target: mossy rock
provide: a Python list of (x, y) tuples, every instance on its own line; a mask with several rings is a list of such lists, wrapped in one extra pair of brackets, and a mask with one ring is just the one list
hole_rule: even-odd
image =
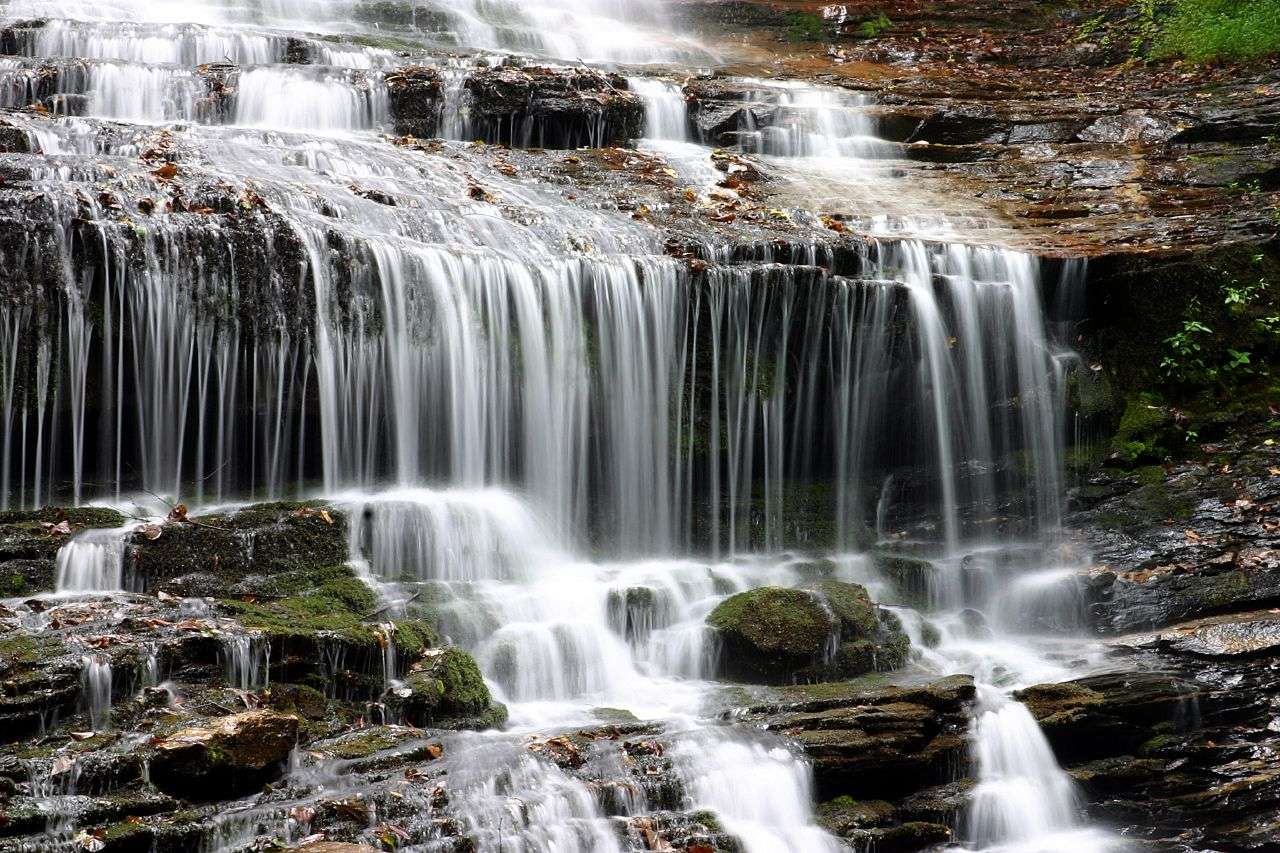
[(1117, 429), (1111, 440), (1113, 458), (1117, 461), (1131, 465), (1161, 461), (1168, 453), (1166, 446), (1170, 440), (1174, 422), (1172, 412), (1153, 394), (1143, 393), (1134, 396), (1127, 401)]
[(938, 574), (938, 567), (928, 559), (884, 551), (877, 551), (873, 556), (873, 561), (878, 572), (891, 583), (903, 604), (921, 607), (928, 606), (932, 591), (935, 587)]
[(876, 609), (865, 588), (859, 585), (830, 580), (824, 580), (808, 584), (804, 588), (818, 594), (820, 598), (835, 616), (838, 621), (841, 636), (861, 637), (874, 633), (877, 623)]
[(160, 527), (160, 536), (153, 540), (138, 532), (130, 539), (128, 564), (134, 587), (148, 592), (166, 581), (190, 574), (206, 574), (218, 578), (228, 590), (254, 576), (274, 576), (347, 563), (349, 552), (346, 515), (319, 502), (258, 504), (228, 513), (195, 517), (196, 523), (169, 523)]
[[(0, 597), (26, 595), (52, 590), (55, 578), (54, 562), (58, 550), (79, 531), (91, 528), (114, 528), (124, 526), (126, 519), (118, 511), (97, 507), (81, 507), (75, 508), (48, 507), (37, 510), (13, 510), (0, 512)], [(53, 533), (48, 526), (66, 521), (71, 533)]]
[(856, 800), (852, 797), (845, 795), (819, 805), (816, 810), (816, 818), (819, 825), (836, 835), (843, 835), (852, 829), (857, 829), (882, 826), (892, 822), (895, 810), (891, 803), (881, 800)]
[(401, 727), (375, 726), (353, 732), (348, 732), (328, 740), (310, 744), (309, 749), (326, 753), (342, 760), (355, 760), (367, 758), (381, 752), (393, 749), (402, 744), (420, 738), (420, 733)]
[(401, 713), (406, 723), (420, 727), (455, 728), (487, 728), (499, 726), (506, 721), (506, 708), (494, 702), (477, 664), (470, 654), (455, 647), (428, 651), (404, 681), (403, 687), (391, 692), (387, 703)]
[(721, 644), (720, 671), (731, 679), (754, 683), (784, 683), (799, 680), (845, 678), (880, 669), (895, 668), (905, 660), (908, 641), (896, 617), (875, 607), (862, 586), (835, 581), (819, 581), (802, 589), (764, 587), (729, 597), (713, 610), (706, 622), (716, 630)]
[[(384, 625), (377, 623), (378, 599), (374, 592), (347, 564), (307, 570), (297, 570), (275, 577), (270, 591), (289, 594), (276, 600), (261, 600), (250, 594), (245, 600), (225, 598), (217, 600), (217, 609), (246, 627), (267, 636), (272, 648), (272, 678), (303, 684), (350, 699), (374, 699), (381, 693), (383, 684), (383, 650), (387, 640)], [(392, 623), (398, 672), (405, 670), (428, 650), (440, 644), (435, 628), (423, 621), (410, 619)], [(340, 659), (343, 667), (340, 677), (325, 667)]]
[(139, 821), (130, 821), (126, 820), (103, 827), (99, 833), (90, 833), (102, 840), (102, 853), (149, 853), (153, 848), (154, 832), (151, 827)]

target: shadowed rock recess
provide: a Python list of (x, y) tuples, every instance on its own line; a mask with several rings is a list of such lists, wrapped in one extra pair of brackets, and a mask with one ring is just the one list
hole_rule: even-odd
[(254, 851), (480, 853), (915, 853), (1280, 852), (1280, 65), (1280, 12), (1252, 2), (609, 0), (0, 0), (0, 853), (250, 853)]

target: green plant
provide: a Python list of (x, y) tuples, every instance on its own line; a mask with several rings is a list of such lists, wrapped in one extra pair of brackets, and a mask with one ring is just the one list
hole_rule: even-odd
[[(1212, 329), (1197, 319), (1187, 319), (1176, 333), (1164, 339), (1167, 353), (1161, 361), (1160, 368), (1165, 379), (1180, 384), (1197, 384), (1203, 381), (1212, 381), (1216, 379), (1216, 371), (1207, 364), (1204, 357), (1205, 337), (1213, 334)], [(1194, 299), (1190, 310), (1195, 311), (1198, 307), (1198, 302)]]
[(891, 20), (882, 12), (875, 17), (865, 20), (860, 24), (856, 31), (858, 37), (866, 39), (872, 39), (878, 37), (892, 26)]
[(801, 42), (824, 41), (828, 38), (823, 18), (815, 13), (794, 11), (786, 13), (786, 35), (789, 42)]

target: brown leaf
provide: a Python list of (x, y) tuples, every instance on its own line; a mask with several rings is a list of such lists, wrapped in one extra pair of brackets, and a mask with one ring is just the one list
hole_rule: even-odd
[(189, 510), (186, 505), (180, 503), (173, 507), (165, 520), (172, 522), (184, 522), (188, 521), (187, 515)]
[(138, 529), (140, 533), (149, 540), (153, 541), (159, 538), (162, 534), (162, 530), (160, 526), (153, 524), (147, 524)]
[(152, 172), (153, 176), (162, 181), (168, 181), (173, 179), (177, 175), (178, 168), (175, 163), (168, 162), (163, 164)]

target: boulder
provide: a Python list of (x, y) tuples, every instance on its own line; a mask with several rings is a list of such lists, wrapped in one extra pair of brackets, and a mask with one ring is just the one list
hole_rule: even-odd
[(299, 725), (299, 717), (267, 710), (258, 710), (218, 718), (202, 726), (182, 729), (160, 739), (155, 745), (150, 769), (152, 782), (164, 792), (193, 799), (223, 799), (248, 793), (280, 776), (297, 741)]
[(721, 645), (720, 668), (727, 676), (744, 682), (783, 683), (800, 679), (830, 680), (901, 667), (907, 658), (909, 643), (896, 616), (875, 607), (862, 586), (824, 579), (801, 588), (763, 587), (727, 598), (708, 616), (707, 623), (717, 631)]

